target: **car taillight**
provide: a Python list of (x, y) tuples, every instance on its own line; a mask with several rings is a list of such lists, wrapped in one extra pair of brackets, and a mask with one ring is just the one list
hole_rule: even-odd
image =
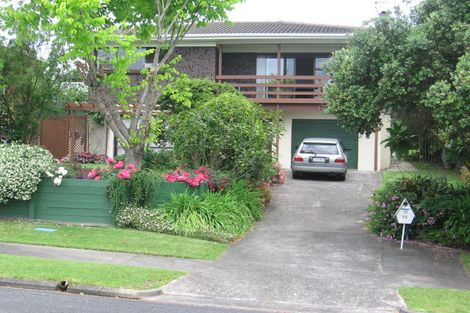
[(295, 156), (293, 160), (296, 162), (303, 162), (304, 161), (303, 157), (299, 156)]
[(340, 157), (335, 159), (335, 163), (345, 163), (346, 161), (347, 160), (343, 157)]

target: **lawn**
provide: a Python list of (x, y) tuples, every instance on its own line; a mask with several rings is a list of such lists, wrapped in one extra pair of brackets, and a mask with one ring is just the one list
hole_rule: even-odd
[[(15, 221), (0, 221), (0, 242), (6, 242), (53, 246), (107, 251), (166, 256), (195, 259), (212, 260), (216, 260), (228, 247), (228, 245), (203, 240), (157, 233), (108, 227), (90, 227), (74, 225), (61, 225), (46, 223)], [(57, 231), (51, 232), (47, 232), (35, 230), (38, 227), (55, 229)]]
[(470, 252), (466, 253), (461, 253), (460, 258), (464, 267), (466, 270), (468, 275), (470, 276)]
[(71, 284), (89, 285), (102, 287), (134, 289), (141, 290), (158, 288), (185, 274), (186, 273), (167, 270), (119, 265), (112, 265), (60, 260), (54, 260), (34, 257), (16, 256), (0, 254), (0, 277), (5, 278), (9, 278), (58, 282), (66, 280)]
[(396, 180), (402, 177), (410, 177), (418, 174), (437, 177), (445, 177), (449, 182), (455, 186), (463, 183), (460, 179), (458, 170), (454, 169), (447, 170), (435, 165), (412, 162), (412, 164), (416, 167), (416, 171), (385, 171), (383, 174), (383, 182), (384, 184), (390, 181)]
[(421, 312), (444, 313), (470, 313), (470, 290), (443, 289), (425, 288), (400, 288), (399, 292), (405, 301), (409, 309)]

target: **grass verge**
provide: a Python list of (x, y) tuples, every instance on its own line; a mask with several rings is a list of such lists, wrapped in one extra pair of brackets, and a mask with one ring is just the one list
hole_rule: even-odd
[(460, 256), (460, 258), (465, 269), (468, 275), (470, 276), (470, 253), (461, 253)]
[(409, 309), (421, 312), (444, 313), (470, 313), (470, 290), (443, 289), (425, 288), (400, 288), (399, 292), (405, 301)]
[[(0, 242), (22, 243), (27, 244), (53, 246), (105, 251), (168, 256), (193, 259), (216, 260), (228, 247), (228, 245), (198, 239), (127, 229), (120, 229), (109, 227), (92, 227), (73, 225), (60, 225), (48, 223), (29, 222), (21, 221), (0, 221)], [(34, 230), (39, 227), (56, 229), (52, 232), (47, 232)]]
[(463, 184), (462, 180), (460, 180), (458, 171), (455, 169), (447, 170), (437, 166), (436, 165), (424, 164), (416, 162), (412, 163), (416, 167), (416, 171), (385, 171), (383, 174), (383, 185), (391, 181), (399, 179), (403, 177), (411, 177), (415, 175), (422, 175), (438, 177), (442, 177), (446, 178), (448, 182), (455, 186)]
[(73, 261), (55, 260), (33, 257), (0, 254), (0, 277), (30, 280), (35, 280), (55, 282), (66, 280), (72, 284), (88, 285), (101, 287), (135, 289), (138, 290), (153, 289), (158, 288), (185, 274), (182, 272), (158, 269), (119, 265), (112, 265)]

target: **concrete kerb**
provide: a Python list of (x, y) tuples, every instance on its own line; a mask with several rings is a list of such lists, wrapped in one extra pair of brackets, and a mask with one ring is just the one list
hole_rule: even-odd
[[(113, 297), (128, 299), (140, 299), (162, 295), (162, 290), (160, 289), (140, 290), (109, 288), (81, 285), (75, 285), (70, 287), (64, 292), (68, 293), (92, 295), (98, 296)], [(29, 289), (52, 291), (57, 291), (57, 284), (52, 282), (23, 280), (17, 279), (8, 279), (2, 278), (0, 281), (0, 286), (5, 287)], [(57, 292), (63, 292), (62, 290)]]

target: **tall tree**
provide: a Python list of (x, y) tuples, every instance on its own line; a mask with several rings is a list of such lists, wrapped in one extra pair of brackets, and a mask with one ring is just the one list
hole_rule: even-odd
[(0, 134), (5, 135), (13, 140), (28, 143), (37, 133), (42, 120), (55, 112), (57, 108), (57, 94), (59, 93), (62, 76), (62, 70), (58, 68), (53, 54), (46, 60), (39, 60), (35, 48), (28, 44), (18, 45), (11, 43), (6, 46), (0, 45)]
[[(401, 121), (417, 134), (428, 131), (441, 141), (442, 145), (460, 159), (469, 157), (470, 146), (452, 142), (463, 143), (468, 137), (468, 129), (464, 116), (468, 116), (468, 101), (461, 83), (468, 81), (469, 74), (465, 56), (470, 52), (470, 2), (457, 0), (424, 0), (414, 11), (411, 16), (385, 16), (372, 20), (364, 29), (357, 32), (352, 36), (349, 46), (335, 53), (328, 67), (333, 81), (326, 89), (326, 96), (329, 103), (329, 111), (337, 115), (340, 122), (344, 127), (357, 132), (369, 134), (381, 127), (381, 114), (390, 114)], [(445, 119), (445, 111), (455, 112), (454, 117), (459, 116), (460, 120)], [(450, 97), (443, 97), (447, 93)]]
[[(151, 129), (153, 114), (157, 101), (161, 93), (162, 82), (171, 78), (175, 72), (171, 66), (178, 60), (174, 58), (174, 48), (192, 26), (202, 25), (210, 21), (226, 19), (226, 13), (238, 0), (54, 0), (32, 0), (27, 3), (9, 6), (4, 15), (7, 27), (13, 30), (19, 39), (34, 34), (43, 38), (49, 36), (56, 42), (67, 49), (63, 60), (73, 60), (80, 70), (86, 83), (92, 90), (92, 101), (104, 115), (107, 123), (125, 150), (127, 162), (140, 164), (144, 148)], [(151, 68), (142, 68), (137, 84), (129, 74), (129, 68), (141, 58), (153, 55)]]

